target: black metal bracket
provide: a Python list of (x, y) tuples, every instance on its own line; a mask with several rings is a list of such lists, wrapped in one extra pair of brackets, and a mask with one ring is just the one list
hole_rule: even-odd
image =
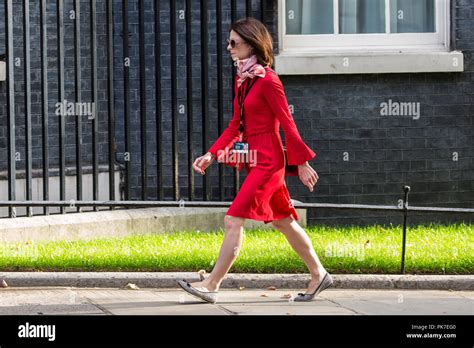
[(410, 191), (410, 186), (404, 186), (403, 188), (404, 192), (403, 209), (403, 232), (402, 249), (402, 253), (401, 268), (400, 273), (404, 275), (405, 267), (405, 262), (406, 240), (406, 226), (408, 211), (408, 194)]

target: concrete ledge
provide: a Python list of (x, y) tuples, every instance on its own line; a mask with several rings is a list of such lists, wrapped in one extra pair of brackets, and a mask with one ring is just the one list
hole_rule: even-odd
[[(189, 281), (199, 281), (198, 272), (0, 272), (0, 280), (4, 279), (10, 287), (80, 287), (89, 288), (93, 287), (106, 288), (122, 287), (129, 283), (135, 284), (141, 288), (177, 288), (176, 280), (185, 279)], [(332, 276), (335, 282), (333, 287), (341, 289), (403, 289), (474, 291), (474, 275), (371, 275), (338, 274)], [(305, 288), (310, 278), (308, 274), (228, 274), (222, 284), (222, 288), (237, 288), (241, 287), (262, 289), (273, 285), (278, 289), (301, 289)]]
[[(163, 208), (125, 209), (120, 210), (61, 214), (56, 215), (10, 218), (2, 219), (0, 226), (0, 242), (24, 242), (30, 240), (40, 241), (69, 240), (84, 240), (107, 237), (120, 237), (128, 235), (158, 233), (187, 230), (214, 231), (224, 227), (224, 217), (229, 208), (204, 208), (182, 207), (161, 207)], [(246, 228), (262, 227), (273, 228), (271, 224), (264, 225), (264, 223), (247, 219), (245, 223)], [(300, 226), (306, 226), (306, 209), (297, 209), (300, 219)]]
[(340, 53), (305, 52), (301, 50), (295, 51), (287, 50), (275, 56), (275, 71), (281, 75), (338, 74), (356, 74), (379, 73), (411, 73), (434, 72), (460, 72), (464, 71), (464, 64), (463, 53), (459, 51), (445, 52), (427, 52), (423, 51), (417, 52), (362, 52), (360, 51)]

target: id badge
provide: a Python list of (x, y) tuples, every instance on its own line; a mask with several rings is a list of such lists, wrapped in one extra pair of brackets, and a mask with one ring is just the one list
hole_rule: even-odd
[(248, 154), (248, 143), (244, 142), (235, 142), (233, 145), (233, 152), (236, 153)]

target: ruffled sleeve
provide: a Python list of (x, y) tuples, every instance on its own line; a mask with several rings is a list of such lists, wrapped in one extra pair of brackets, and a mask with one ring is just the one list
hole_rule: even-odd
[(279, 121), (284, 131), (287, 154), (287, 161), (289, 165), (300, 165), (314, 158), (316, 155), (303, 141), (298, 131), (293, 118), (289, 110), (289, 108), (282, 84), (278, 76), (273, 71), (267, 71), (268, 78), (264, 78), (264, 94), (269, 106)]
[[(234, 142), (238, 140), (240, 134), (239, 130), (240, 120), (240, 116), (238, 107), (235, 107), (236, 103), (234, 101), (234, 110), (233, 115), (227, 127), (215, 142), (209, 149), (208, 152), (212, 153), (214, 156), (218, 157), (218, 153), (222, 156), (224, 152), (228, 151)], [(236, 78), (234, 89), (237, 85), (237, 80)]]

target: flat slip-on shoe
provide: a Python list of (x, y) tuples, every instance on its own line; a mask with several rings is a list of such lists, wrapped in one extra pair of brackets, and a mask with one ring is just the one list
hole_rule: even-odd
[(326, 272), (326, 274), (321, 282), (313, 293), (307, 294), (299, 293), (297, 297), (293, 299), (295, 300), (293, 301), (300, 302), (311, 301), (314, 297), (324, 290), (331, 286), (333, 284), (333, 280), (330, 274)]
[(196, 288), (192, 287), (190, 283), (185, 280), (180, 280), (179, 279), (178, 284), (180, 287), (191, 295), (198, 298), (210, 303), (216, 303), (217, 299), (218, 292), (211, 292), (201, 291)]

